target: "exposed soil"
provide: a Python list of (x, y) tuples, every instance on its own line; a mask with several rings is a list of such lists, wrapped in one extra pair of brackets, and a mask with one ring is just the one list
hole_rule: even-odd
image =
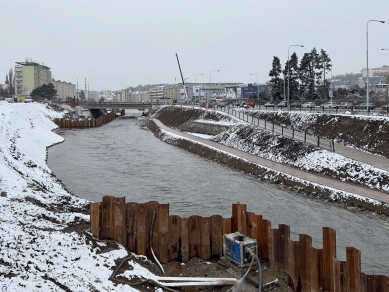
[[(155, 291), (159, 286), (152, 282), (145, 279), (133, 279), (129, 282), (123, 277), (114, 275), (120, 275), (123, 271), (132, 270), (131, 261), (136, 262), (156, 275), (170, 277), (185, 277), (220, 278), (234, 278), (239, 279), (243, 276), (237, 277), (218, 264), (218, 260), (206, 261), (199, 258), (193, 258), (188, 262), (184, 264), (177, 261), (172, 261), (162, 266), (166, 275), (163, 275), (161, 271), (157, 265), (151, 261), (143, 257), (138, 258), (130, 257), (132, 258), (118, 259), (116, 262), (117, 266), (113, 268), (114, 277), (111, 280), (118, 283), (129, 285), (142, 292), (151, 291)], [(258, 291), (258, 287), (246, 277), (235, 286), (230, 285), (216, 286), (199, 286), (177, 287), (171, 288), (175, 291), (184, 292), (196, 292), (200, 291), (209, 292), (217, 291), (219, 292), (236, 291), (254, 292)], [(272, 279), (277, 279), (277, 282), (273, 284), (263, 282), (263, 286), (268, 285), (261, 290), (263, 291), (274, 291), (289, 292), (294, 291), (288, 285), (288, 278), (286, 274), (278, 271), (271, 270), (266, 266), (262, 272)], [(248, 275), (258, 278), (259, 276), (254, 269)], [(107, 251), (112, 250), (114, 242), (107, 246)], [(167, 288), (162, 291), (169, 291)], [(117, 269), (121, 264), (121, 268)]]
[[(358, 210), (362, 211), (369, 210), (374, 213), (377, 213), (385, 219), (389, 214), (389, 209), (387, 205), (377, 205), (351, 198), (346, 199), (339, 196), (334, 196), (328, 189), (317, 187), (311, 184), (292, 180), (285, 175), (261, 167), (255, 164), (222, 153), (205, 146), (193, 143), (185, 139), (173, 139), (165, 138), (158, 128), (153, 122), (149, 122), (148, 127), (158, 137), (166, 142), (182, 148), (188, 151), (229, 166), (230, 167), (258, 177), (276, 184), (281, 183), (285, 186), (294, 190), (304, 195), (317, 197), (331, 202), (340, 203), (345, 206), (354, 207)], [(252, 126), (239, 125), (237, 130), (235, 129), (235, 136), (239, 137), (247, 152), (250, 152), (253, 144), (265, 151), (273, 151), (274, 155), (281, 153), (290, 161), (294, 161), (299, 157), (318, 149), (310, 145), (284, 137), (278, 137), (279, 144), (275, 147), (269, 147), (269, 132), (265, 131), (254, 130)], [(225, 120), (226, 116), (213, 111), (205, 111), (193, 108), (165, 107), (163, 108), (158, 108), (154, 115), (163, 123), (173, 128), (180, 129), (192, 120), (201, 119), (210, 119), (216, 121)], [(362, 179), (356, 182), (352, 181), (348, 176), (351, 169), (359, 170), (357, 165), (348, 165), (335, 171), (328, 169), (322, 169), (318, 174), (329, 177), (351, 182), (357, 184), (362, 184), (366, 182)], [(311, 127), (322, 133), (326, 133), (326, 128), (333, 129), (327, 131), (330, 135), (335, 135), (336, 131), (342, 132), (343, 128), (336, 129), (328, 127), (330, 116), (325, 115), (328, 121), (324, 124), (324, 118), (314, 126), (305, 121), (296, 122), (302, 130), (304, 122), (307, 128)], [(281, 118), (272, 113), (267, 113), (269, 117), (274, 116), (274, 121), (278, 119), (285, 122), (280, 123), (285, 126), (289, 125), (294, 118), (293, 113), (289, 119), (284, 118), (284, 113), (280, 114)], [(347, 117), (352, 120), (348, 123), (345, 116), (342, 123), (347, 131), (352, 131), (347, 127), (354, 122), (355, 117)], [(219, 142), (225, 139), (224, 135), (229, 137), (229, 133), (221, 133), (212, 140)], [(387, 184), (389, 179), (386, 175), (379, 178), (379, 184)], [(373, 172), (369, 177), (378, 178)], [(348, 141), (357, 140), (359, 139), (350, 137)], [(175, 119), (176, 113), (180, 119)], [(338, 119), (334, 118), (334, 124)], [(385, 139), (389, 140), (389, 136)]]
[(389, 124), (388, 119), (379, 119), (371, 118), (367, 123), (365, 119), (361, 119), (354, 115), (339, 115), (317, 114), (314, 122), (307, 120), (299, 113), (294, 114), (287, 112), (256, 112), (253, 116), (271, 122), (277, 125), (282, 126), (301, 131), (307, 131), (307, 133), (335, 140), (346, 145), (352, 145), (358, 148), (366, 150), (383, 156), (389, 158), (389, 149), (387, 146), (389, 142)]

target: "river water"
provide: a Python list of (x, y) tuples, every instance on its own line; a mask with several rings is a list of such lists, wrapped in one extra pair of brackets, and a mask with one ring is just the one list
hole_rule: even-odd
[(280, 186), (271, 184), (195, 155), (160, 141), (149, 131), (140, 129), (140, 122), (135, 119), (117, 119), (101, 127), (90, 129), (60, 129), (55, 132), (64, 137), (65, 142), (49, 148), (48, 164), (58, 178), (77, 196), (96, 202), (101, 201), (103, 195), (126, 196), (126, 202), (145, 202), (153, 200), (170, 204), (170, 213), (184, 217), (195, 215), (208, 216), (218, 214), (227, 217), (231, 217), (231, 204), (239, 202), (247, 205), (247, 210), (263, 215), (263, 219), (270, 219), (273, 228), (282, 223), (290, 226), (292, 239), (296, 240), (300, 233), (312, 236), (314, 247), (322, 248), (322, 227), (327, 226), (335, 229), (337, 234), (337, 258), (345, 261), (345, 246), (353, 246), (362, 251), (362, 270), (366, 273), (389, 275), (389, 223), (363, 214), (355, 214), (336, 205), (304, 197)]

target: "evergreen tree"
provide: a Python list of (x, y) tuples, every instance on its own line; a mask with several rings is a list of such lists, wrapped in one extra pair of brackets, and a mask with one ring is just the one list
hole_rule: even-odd
[(321, 67), (320, 63), (319, 56), (315, 48), (314, 47), (310, 53), (305, 53), (300, 63), (299, 70), (299, 75), (301, 83), (300, 90), (300, 95), (313, 100), (318, 98), (318, 94), (316, 90), (316, 86), (320, 83), (322, 72), (320, 67)]
[(272, 95), (274, 101), (277, 100), (281, 100), (283, 97), (283, 85), (284, 85), (283, 81), (280, 77), (281, 72), (281, 68), (280, 59), (276, 56), (274, 56), (273, 59), (272, 65), (272, 69), (270, 70), (269, 75), (271, 78), (269, 82), (272, 88), (271, 91), (271, 97)]
[[(289, 100), (296, 99), (300, 99), (299, 88), (300, 88), (298, 59), (296, 53), (293, 53), (289, 61), (289, 69), (288, 66), (288, 62), (285, 63), (284, 76), (287, 78), (285, 79), (286, 85), (286, 96), (288, 96), (288, 87), (289, 89)], [(289, 79), (289, 83), (288, 85), (288, 81)]]
[(328, 78), (326, 80), (326, 73), (328, 77), (328, 73), (330, 71), (332, 67), (332, 63), (330, 58), (326, 52), (322, 49), (321, 49), (318, 61), (321, 64), (318, 66), (321, 70), (322, 68), (323, 78), (323, 84), (320, 88), (320, 96), (323, 98), (328, 98), (328, 90), (330, 83), (328, 82)]
[(57, 94), (57, 90), (56, 90), (54, 85), (50, 82), (49, 84), (44, 84), (39, 87), (35, 88), (31, 93), (32, 96), (40, 96), (48, 99), (52, 99)]
[(79, 96), (79, 97), (81, 100), (85, 100), (85, 93), (82, 89)]

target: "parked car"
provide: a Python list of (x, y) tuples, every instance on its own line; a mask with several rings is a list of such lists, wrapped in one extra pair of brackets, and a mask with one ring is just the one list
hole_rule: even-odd
[(264, 105), (266, 108), (269, 107), (274, 107), (275, 105), (275, 103), (271, 101), (269, 101), (264, 104)]
[(383, 106), (382, 109), (384, 110), (388, 110), (389, 108), (389, 104), (387, 104)]
[(229, 104), (228, 103), (227, 101), (222, 101), (220, 102), (219, 102), (218, 106), (220, 107), (224, 107)]
[(327, 102), (321, 105), (322, 108), (336, 108), (339, 106), (335, 103), (330, 101), (328, 102)]
[(287, 101), (282, 101), (278, 103), (277, 106), (280, 107), (286, 107), (287, 105)]
[(367, 107), (367, 103), (362, 103), (354, 107), (357, 109), (367, 109), (369, 107), (370, 109), (374, 109), (375, 107), (376, 106), (372, 103), (369, 103)]
[(296, 101), (290, 104), (290, 108), (300, 108), (301, 106), (301, 102), (300, 101)]
[(25, 99), (25, 103), (29, 103), (33, 102), (33, 99), (30, 97), (28, 97)]
[(306, 102), (302, 104), (301, 107), (304, 108), (311, 108), (316, 107), (316, 104), (313, 102)]
[(341, 102), (338, 106), (339, 109), (351, 109), (352, 107), (352, 103), (350, 102)]
[(240, 107), (247, 108), (249, 108), (249, 106), (244, 102), (243, 101), (240, 105)]

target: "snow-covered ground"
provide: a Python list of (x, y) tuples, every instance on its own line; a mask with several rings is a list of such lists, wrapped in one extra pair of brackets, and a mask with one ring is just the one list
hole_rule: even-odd
[[(0, 268), (0, 291), (76, 291), (139, 291), (126, 285), (116, 284), (109, 280), (116, 259), (127, 257), (129, 253), (121, 246), (108, 252), (99, 252), (108, 243), (100, 242), (94, 245), (81, 230), (75, 231), (78, 222), (89, 221), (89, 216), (82, 211), (89, 202), (74, 196), (68, 192), (54, 176), (46, 164), (46, 147), (60, 142), (64, 139), (51, 131), (57, 127), (51, 120), (56, 117), (62, 117), (62, 113), (58, 113), (46, 105), (37, 103), (27, 103), (11, 104), (0, 100)], [(140, 277), (149, 278), (154, 276), (134, 262), (130, 262), (134, 269), (131, 277)], [(72, 232), (69, 226), (76, 226)]]
[[(356, 161), (333, 152), (307, 145), (301, 142), (289, 142), (293, 140), (275, 134), (272, 143), (269, 138), (270, 132), (266, 130), (256, 129), (253, 125), (225, 112), (216, 111), (200, 108), (196, 110), (204, 111), (199, 118), (194, 122), (227, 125), (231, 125), (231, 129), (214, 136), (201, 134), (191, 133), (192, 135), (211, 140), (230, 147), (287, 165), (315, 173), (324, 174), (330, 177), (332, 176), (345, 182), (361, 184), (380, 191), (389, 192), (389, 172), (380, 169), (367, 164)], [(304, 185), (314, 185), (318, 188), (329, 191), (333, 199), (346, 198), (352, 198), (375, 205), (383, 205), (379, 201), (358, 195), (307, 182), (303, 180), (292, 177), (288, 177), (289, 180), (296, 181)], [(163, 141), (174, 144), (174, 139), (186, 139), (166, 131), (162, 131), (164, 134)], [(152, 116), (158, 119), (159, 115), (163, 114), (163, 107), (160, 107)], [(189, 112), (194, 110), (189, 107), (182, 107)], [(367, 120), (373, 117), (366, 117)], [(269, 179), (274, 179), (270, 175)], [(210, 116), (209, 113), (215, 114)], [(276, 174), (284, 176), (284, 174)]]

